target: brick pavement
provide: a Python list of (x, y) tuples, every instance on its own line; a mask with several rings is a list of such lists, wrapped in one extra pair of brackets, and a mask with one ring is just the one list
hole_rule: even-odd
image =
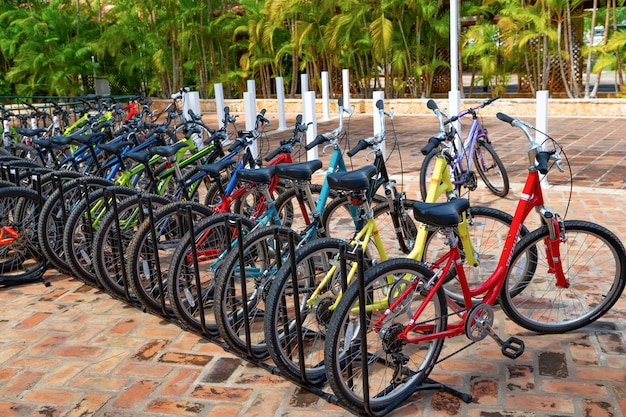
[[(0, 290), (0, 416), (215, 416), (347, 416), (347, 411), (271, 372), (271, 363), (256, 366), (226, 351), (218, 341), (210, 341), (184, 330), (159, 317), (146, 314), (64, 274), (48, 271), (49, 286), (34, 284)], [(603, 319), (579, 331), (562, 335), (538, 336), (513, 325), (498, 311), (495, 328), (501, 337), (515, 335), (524, 339), (527, 351), (515, 361), (501, 355), (495, 343), (485, 339), (435, 367), (432, 378), (473, 395), (474, 400), (470, 405), (443, 391), (425, 391), (417, 394), (389, 415), (396, 416), (533, 417), (624, 417), (626, 413), (626, 296)], [(623, 171), (625, 121), (593, 118), (562, 118), (550, 120), (551, 133), (561, 138), (571, 162), (576, 183), (568, 218), (589, 219), (608, 226), (624, 241), (626, 234), (626, 195)], [(525, 144), (518, 133), (492, 117), (484, 119), (510, 174), (514, 189), (505, 200), (480, 192), (473, 193), (473, 202), (510, 210), (518, 194), (525, 167)], [(397, 116), (395, 122), (403, 157), (407, 193), (417, 192), (415, 172), (421, 162), (419, 148), (436, 126), (431, 118)], [(548, 178), (553, 186), (548, 192), (548, 201), (559, 207), (568, 196), (568, 189), (557, 176)], [(352, 138), (371, 134), (371, 118), (354, 116)], [(465, 345), (461, 337), (446, 341), (444, 355)], [(332, 129), (337, 121), (320, 124), (319, 132)]]

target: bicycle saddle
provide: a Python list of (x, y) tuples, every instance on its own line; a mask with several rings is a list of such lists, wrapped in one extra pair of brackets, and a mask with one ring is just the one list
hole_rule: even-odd
[(322, 167), (322, 162), (319, 160), (306, 161), (308, 162), (285, 164), (280, 164), (276, 165), (276, 170), (275, 174), (280, 177), (293, 180), (310, 181), (313, 173)]
[(219, 178), (221, 175), (221, 171), (225, 170), (226, 168), (235, 164), (236, 162), (234, 159), (230, 158), (229, 159), (225, 159), (209, 164), (201, 165), (197, 166), (197, 170), (198, 169), (205, 172), (213, 178)]
[(57, 145), (50, 140), (46, 139), (33, 139), (32, 142), (38, 146), (42, 148), (51, 148)]
[(439, 227), (453, 227), (458, 225), (460, 221), (460, 216), (470, 207), (469, 200), (464, 198), (458, 198), (448, 202), (438, 203), (432, 203), (418, 202), (413, 205), (414, 213), (414, 218), (420, 222)]
[(23, 136), (32, 137), (37, 135), (42, 134), (47, 132), (47, 129), (43, 128), (32, 129), (22, 128), (17, 128), (16, 131), (19, 134)]
[(328, 182), (331, 189), (347, 191), (356, 191), (368, 189), (370, 180), (377, 172), (377, 167), (370, 165), (351, 171), (331, 173), (327, 176)]
[(250, 183), (257, 184), (269, 184), (275, 172), (276, 165), (271, 166), (255, 169), (243, 169), (236, 172), (237, 180)]
[(90, 134), (80, 135), (75, 135), (69, 136), (70, 142), (74, 142), (86, 145), (90, 145), (98, 141), (103, 138), (106, 134), (106, 132), (95, 132)]
[(189, 146), (187, 142), (181, 142), (177, 142), (171, 145), (155, 146), (149, 148), (151, 155), (159, 155), (165, 157), (169, 157), (174, 155), (181, 149)]

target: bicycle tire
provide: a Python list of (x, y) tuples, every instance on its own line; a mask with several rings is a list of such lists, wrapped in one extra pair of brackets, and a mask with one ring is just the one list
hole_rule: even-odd
[[(215, 276), (219, 271), (221, 263), (232, 248), (232, 237), (237, 235), (235, 225), (237, 221), (241, 222), (242, 232), (246, 233), (253, 229), (254, 223), (242, 216), (234, 213), (225, 213), (212, 216), (197, 223), (194, 229), (194, 241), (191, 233), (185, 233), (173, 255), (168, 274), (168, 298), (174, 312), (179, 320), (193, 330), (210, 335), (218, 335), (217, 325), (214, 316), (213, 303)], [(198, 265), (196, 278), (196, 270), (192, 247), (195, 247)], [(203, 302), (197, 302), (201, 298)], [(198, 280), (200, 284), (198, 289)]]
[[(128, 284), (125, 280), (125, 265), (127, 261), (125, 257), (128, 246), (141, 222), (148, 216), (148, 208), (143, 202), (150, 204), (154, 210), (171, 203), (169, 199), (155, 194), (135, 194), (119, 202), (116, 207), (120, 226), (116, 223), (115, 212), (111, 209), (102, 220), (100, 226), (95, 233), (93, 241), (94, 248), (92, 254), (92, 261), (97, 282), (112, 296), (129, 301), (135, 301), (135, 297), (128, 290)], [(121, 232), (118, 241), (118, 228)]]
[[(341, 248), (348, 248), (347, 242), (334, 238), (320, 238), (297, 249), (293, 257), (296, 270), (295, 278), (297, 282), (298, 293), (297, 308), (294, 293), (294, 276), (290, 263), (286, 263), (279, 269), (270, 286), (265, 303), (264, 336), (268, 351), (273, 361), (282, 374), (295, 381), (302, 381), (300, 362), (297, 349), (297, 328), (306, 329), (305, 335), (306, 343), (303, 347), (305, 376), (308, 383), (318, 386), (326, 380), (325, 368), (320, 358), (324, 349), (326, 331), (332, 312), (328, 309), (335, 301), (341, 290), (341, 280), (340, 269), (336, 269), (333, 275), (329, 277), (329, 282), (324, 285), (316, 297), (312, 298), (313, 291), (318, 288), (333, 265), (338, 265)], [(297, 323), (297, 309), (299, 313), (300, 323)]]
[[(329, 385), (342, 403), (355, 412), (362, 413), (365, 409), (361, 352), (362, 343), (367, 347), (369, 396), (368, 401), (371, 411), (380, 412), (397, 404), (413, 393), (428, 376), (436, 364), (445, 339), (439, 338), (419, 343), (404, 343), (396, 337), (409, 322), (415, 309), (423, 306), (426, 288), (413, 291), (411, 298), (399, 303), (394, 309), (388, 309), (383, 328), (374, 331), (369, 324), (375, 322), (389, 305), (389, 296), (402, 294), (408, 280), (417, 279), (424, 283), (432, 277), (433, 273), (427, 266), (419, 262), (405, 258), (386, 261), (367, 270), (364, 279), (364, 293), (372, 304), (380, 303), (381, 308), (368, 308), (366, 316), (368, 323), (365, 343), (361, 339), (361, 322), (359, 312), (359, 285), (350, 285), (333, 314), (329, 324), (324, 357)], [(444, 292), (440, 287), (417, 320), (429, 329), (424, 332), (436, 333), (447, 329), (447, 307)], [(387, 281), (392, 275), (395, 283), (391, 287)]]
[(40, 208), (40, 201), (38, 192), (21, 187), (0, 187), (0, 226), (9, 227), (19, 235), (12, 240), (4, 242), (0, 247), (0, 286), (11, 286), (41, 280), (47, 268), (47, 262), (39, 247), (37, 237), (37, 225)]
[[(96, 286), (98, 282), (95, 273), (92, 254), (93, 250), (93, 238), (101, 223), (102, 218), (106, 215), (112, 204), (116, 204), (125, 198), (139, 193), (131, 188), (114, 186), (97, 190), (90, 194), (87, 199), (81, 199), (69, 216), (66, 223), (63, 234), (63, 244), (65, 259), (75, 277), (89, 285)], [(110, 200), (107, 196), (110, 191), (114, 191), (116, 200)]]
[[(476, 141), (476, 146), (473, 157), (476, 170), (487, 187), (494, 195), (501, 197), (505, 197), (509, 192), (509, 177), (502, 161), (493, 148), (491, 144), (483, 140)], [(486, 160), (486, 154), (490, 156), (490, 164)], [(499, 178), (501, 183), (495, 181)]]
[[(211, 216), (213, 212), (206, 206), (190, 202), (175, 202), (164, 206), (155, 211), (153, 217), (155, 224), (151, 224), (149, 217), (143, 221), (129, 245), (126, 254), (127, 260), (127, 276), (129, 286), (137, 300), (149, 311), (159, 314), (172, 314), (171, 309), (168, 304), (166, 294), (168, 284), (167, 277), (168, 266), (181, 238), (193, 224), (189, 224), (187, 210), (191, 210), (192, 222)], [(152, 237), (153, 232), (156, 240), (155, 242)], [(155, 253), (154, 245), (159, 253)]]
[[(289, 250), (289, 237), (293, 236), (295, 243), (299, 243), (299, 235), (288, 227), (276, 225), (257, 229), (246, 235), (242, 241), (246, 289), (245, 295), (241, 279), (241, 261), (239, 250), (236, 246), (223, 261), (219, 273), (215, 278), (215, 292), (213, 308), (219, 333), (231, 348), (243, 354), (251, 353), (256, 357), (263, 357), (268, 355), (264, 334), (263, 318), (265, 311), (265, 297), (278, 268), (277, 262), (281, 263), (288, 262)], [(249, 323), (249, 344), (247, 340), (245, 321)], [(245, 301), (248, 313), (247, 318), (243, 307)], [(280, 262), (276, 256), (277, 252), (281, 254)]]
[[(220, 202), (222, 197), (222, 193), (220, 187), (216, 182), (212, 181), (209, 186), (205, 195), (204, 199), (204, 203), (206, 206), (213, 207), (217, 206)], [(228, 183), (229, 179), (225, 176), (221, 176), (220, 180), (222, 183), (222, 189), (224, 189)]]
[[(477, 286), (494, 272), (498, 264), (504, 243), (509, 233), (513, 217), (509, 214), (500, 210), (482, 206), (473, 206), (468, 210), (469, 236), (474, 247), (479, 265), (475, 266), (464, 263), (463, 268), (470, 288)], [(424, 246), (422, 261), (435, 260), (450, 249), (443, 241), (437, 241), (438, 237), (446, 238), (435, 231), (430, 231)], [(445, 282), (443, 286), (447, 296), (454, 300), (459, 305), (464, 305), (464, 299), (454, 264), (445, 278)], [(530, 279), (534, 273), (533, 265), (536, 261), (536, 251), (528, 251), (528, 266), (525, 279)], [(522, 225), (518, 239), (527, 235), (529, 231), (526, 226)], [(461, 256), (464, 260), (464, 253), (461, 241), (459, 239), (459, 248), (461, 252)], [(474, 302), (481, 302), (478, 298)]]
[[(380, 236), (383, 241), (385, 251), (388, 259), (406, 256), (411, 250), (414, 244), (417, 233), (417, 225), (412, 216), (413, 206), (417, 201), (403, 198), (401, 202), (401, 211), (397, 214), (400, 228), (396, 229), (394, 225), (390, 207), (387, 200), (373, 206), (373, 213)], [(322, 221), (327, 236), (347, 240), (352, 239), (361, 226), (355, 223), (351, 214), (354, 206), (350, 205), (347, 198), (336, 198), (329, 202), (323, 212)], [(374, 257), (375, 251), (368, 249), (368, 255)], [(402, 234), (402, 243), (400, 243), (397, 232)]]
[[(543, 226), (525, 236), (516, 246), (500, 296), (500, 302), (503, 310), (511, 320), (526, 329), (540, 333), (562, 333), (578, 329), (592, 323), (604, 315), (617, 301), (623, 292), (626, 281), (626, 252), (622, 243), (614, 234), (604, 227), (588, 221), (571, 220), (563, 222), (563, 227), (565, 240), (560, 243), (560, 258), (563, 269), (569, 284), (567, 288), (556, 286), (556, 279), (549, 266), (544, 248), (544, 241), (550, 235), (547, 226)], [(521, 280), (514, 275), (519, 266), (520, 260), (525, 261), (524, 253), (536, 247), (541, 248), (537, 252), (537, 263), (535, 273), (531, 280)]]
[[(114, 185), (113, 183), (99, 177), (89, 176), (83, 176), (79, 178), (62, 184), (62, 189), (58, 189), (49, 195), (42, 207), (38, 223), (37, 236), (41, 249), (51, 264), (59, 271), (63, 273), (71, 273), (71, 269), (64, 256), (63, 245), (63, 235), (66, 219), (63, 214), (67, 215), (73, 211), (75, 207), (81, 199), (81, 190), (80, 185), (83, 180), (88, 186), (88, 191), (92, 192), (98, 189)], [(63, 202), (60, 200), (63, 195)]]

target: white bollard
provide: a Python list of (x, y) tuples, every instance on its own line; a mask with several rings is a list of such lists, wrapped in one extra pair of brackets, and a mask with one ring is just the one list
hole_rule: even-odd
[[(190, 109), (194, 115), (201, 115), (199, 92), (195, 91), (191, 91), (183, 94), (183, 116), (185, 120), (190, 121), (192, 120), (192, 116), (188, 113)], [(201, 134), (194, 133), (192, 136), (196, 149), (201, 150), (204, 146), (203, 139)]]
[[(372, 104), (373, 110), (373, 131), (374, 135), (375, 135), (381, 132), (381, 118), (379, 110), (376, 106), (377, 100), (384, 100), (384, 91), (373, 91), (373, 100)], [(386, 157), (386, 145), (384, 140), (380, 145), (380, 147), (383, 157)]]
[(326, 121), (330, 120), (330, 116), (329, 85), (329, 74), (326, 70), (321, 73), (322, 87), (322, 111), (323, 109), (322, 121)]
[[(309, 91), (304, 93), (303, 123), (307, 124), (311, 123), (308, 127), (306, 132), (307, 144), (312, 142), (317, 137), (317, 125), (315, 103), (315, 91)], [(318, 148), (317, 146), (307, 151), (307, 161), (318, 159)]]
[(222, 83), (215, 83), (214, 86), (215, 95), (216, 111), (218, 119), (218, 128), (224, 127), (223, 118), (224, 120), (224, 109), (225, 105), (223, 87)]
[(349, 70), (347, 69), (343, 69), (342, 72), (342, 81), (343, 107), (346, 109), (350, 109), (350, 87)]
[(284, 81), (283, 77), (277, 77), (276, 80), (277, 105), (277, 109), (279, 122), (278, 130), (280, 131), (287, 130), (286, 120), (285, 105), (285, 98)]

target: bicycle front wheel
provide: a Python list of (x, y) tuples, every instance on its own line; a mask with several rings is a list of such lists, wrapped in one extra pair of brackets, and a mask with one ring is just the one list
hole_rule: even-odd
[(509, 191), (509, 180), (507, 172), (501, 160), (491, 145), (483, 140), (479, 140), (473, 156), (476, 169), (481, 178), (492, 193), (500, 197), (505, 197)]
[(216, 321), (220, 334), (233, 349), (245, 354), (249, 345), (254, 356), (267, 356), (267, 349), (264, 334), (263, 319), (267, 309), (266, 296), (279, 266), (288, 261), (289, 251), (289, 238), (292, 233), (297, 245), (299, 237), (294, 231), (284, 226), (276, 225), (257, 229), (245, 236), (242, 241), (243, 253), (239, 251), (238, 244), (226, 257), (215, 280), (215, 290), (214, 309)]
[[(409, 334), (411, 338), (426, 334), (435, 334), (447, 328), (447, 309), (444, 291), (440, 288), (424, 306), (428, 290), (423, 286), (434, 274), (425, 264), (409, 259), (394, 259), (377, 265), (366, 271), (364, 280), (365, 318), (360, 315), (359, 285), (350, 285), (333, 314), (328, 327), (324, 358), (329, 384), (339, 399), (349, 408), (358, 413), (363, 413), (367, 401), (372, 411), (380, 413), (411, 395), (429, 375), (436, 363), (443, 345), (443, 337), (417, 343), (399, 337), (418, 308), (425, 308), (417, 319), (415, 327)], [(388, 315), (375, 330), (373, 326), (384, 313)], [(412, 291), (408, 285), (414, 280), (418, 280), (417, 287)], [(390, 310), (392, 303), (397, 305)]]
[[(562, 229), (563, 237), (560, 244), (560, 258), (567, 285), (558, 285), (552, 264), (552, 255), (548, 256), (544, 244), (549, 238), (548, 228), (544, 226), (530, 233), (519, 242), (511, 260), (510, 267), (500, 294), (500, 301), (502, 308), (509, 318), (524, 328), (541, 333), (560, 333), (574, 330), (590, 324), (601, 317), (616, 303), (623, 291), (626, 281), (626, 253), (624, 247), (618, 238), (606, 228), (590, 222), (573, 220), (564, 222)], [(518, 278), (518, 270), (523, 272), (528, 268), (525, 264), (530, 257), (526, 253), (536, 250), (536, 261), (534, 276), (526, 280)]]

